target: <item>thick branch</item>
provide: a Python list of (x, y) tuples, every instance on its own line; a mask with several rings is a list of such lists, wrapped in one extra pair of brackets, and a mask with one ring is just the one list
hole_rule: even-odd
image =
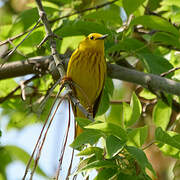
[[(52, 60), (51, 56), (46, 56), (42, 57), (38, 57), (30, 58), (27, 60), (21, 61), (17, 61), (9, 63), (4, 64), (0, 69), (0, 80), (9, 78), (22, 76), (30, 74), (40, 74), (40, 72), (42, 73), (48, 70), (49, 64)], [(41, 71), (37, 70), (40, 69), (41, 69)]]
[(161, 77), (157, 75), (145, 73), (133, 70), (131, 70), (127, 68), (116, 65), (110, 64), (108, 64), (108, 75), (112, 78), (114, 79), (118, 79), (130, 82), (141, 85), (146, 88), (149, 88), (155, 91), (163, 91), (168, 93), (173, 94), (180, 96), (180, 83), (166, 78)]
[[(150, 88), (155, 91), (162, 91), (180, 96), (180, 83), (177, 82), (157, 75), (145, 73), (134, 70), (129, 69), (121, 66), (112, 64), (108, 64), (108, 76), (109, 76), (114, 79), (117, 79), (137, 84), (141, 85), (146, 88)], [(0, 79), (6, 79), (11, 77), (15, 77), (24, 75), (33, 74), (39, 74), (39, 70), (38, 72), (35, 67), (38, 65), (38, 67), (44, 70), (48, 70), (49, 64), (51, 62), (53, 62), (50, 55), (45, 57), (37, 57), (22, 61), (18, 61), (4, 64), (2, 68), (0, 70)], [(67, 57), (65, 60), (67, 61)], [(56, 68), (55, 71), (57, 71)]]

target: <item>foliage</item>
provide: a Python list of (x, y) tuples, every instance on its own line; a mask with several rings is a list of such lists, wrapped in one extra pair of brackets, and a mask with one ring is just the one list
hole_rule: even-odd
[[(157, 169), (153, 169), (154, 163), (149, 161), (150, 157), (145, 150), (149, 150), (148, 142), (153, 144), (165, 155), (176, 159), (180, 159), (180, 152), (179, 117), (180, 97), (162, 92), (156, 92), (150, 88), (145, 89), (128, 85), (124, 83), (119, 83), (107, 77), (101, 101), (95, 122), (81, 118), (76, 118), (77, 122), (84, 131), (74, 141), (71, 145), (71, 147), (80, 151), (78, 155), (82, 158), (77, 170), (74, 175), (81, 173), (84, 175), (90, 171), (96, 169), (98, 173), (94, 180), (111, 179), (135, 179), (140, 180), (156, 178), (156, 173), (161, 174)], [(98, 1), (90, 0), (87, 1), (83, 0), (76, 1), (68, 0), (54, 0), (52, 1), (44, 0), (43, 5), (50, 21), (53, 32), (62, 38), (62, 40), (56, 40), (58, 52), (67, 54), (78, 46), (80, 40), (90, 33), (95, 32), (103, 34), (110, 34), (105, 43), (105, 54), (108, 62), (124, 66), (124, 62), (137, 70), (158, 75), (180, 66), (180, 40), (179, 26), (180, 20), (180, 5), (179, 0), (120, 0), (100, 8), (98, 5), (109, 2), (105, 0)], [(43, 98), (52, 86), (55, 81), (51, 75), (44, 75), (34, 80), (26, 86), (25, 90), (26, 94), (26, 101), (21, 100), (21, 90), (16, 91), (9, 99), (0, 104), (1, 112), (1, 116), (8, 118), (8, 122), (6, 130), (11, 130), (16, 129), (20, 131), (24, 128), (37, 122), (44, 122), (51, 106), (54, 97), (50, 97), (46, 103), (42, 113), (39, 107)], [(0, 14), (2, 21), (0, 19), (0, 42), (33, 28), (39, 18), (36, 3), (28, 3), (21, 10), (10, 1), (6, 1), (0, 9)], [(40, 26), (32, 31), (28, 37), (8, 59), (8, 62), (19, 61), (36, 56), (46, 56), (51, 54), (49, 43), (45, 42), (42, 46), (38, 48), (46, 33), (44, 27)], [(1, 145), (0, 150), (0, 179), (7, 179), (6, 167), (16, 159), (26, 164), (29, 156), (24, 150), (19, 147), (10, 145)], [(20, 82), (20, 79), (11, 78), (0, 81), (0, 100), (16, 88)], [(16, 46), (25, 38), (25, 34), (0, 47), (0, 62), (4, 63), (4, 58), (8, 51)], [(180, 81), (180, 70), (167, 73), (165, 77), (173, 80)], [(47, 178), (46, 173), (39, 168), (35, 172)], [(3, 138), (3, 132), (0, 128), (0, 138)], [(56, 95), (59, 86), (52, 92)], [(90, 10), (81, 11), (87, 8), (93, 8)], [(153, 137), (149, 135), (153, 133)]]

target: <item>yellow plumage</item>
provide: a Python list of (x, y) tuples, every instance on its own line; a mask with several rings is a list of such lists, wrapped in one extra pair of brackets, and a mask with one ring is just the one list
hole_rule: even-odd
[[(104, 38), (108, 35), (102, 35), (97, 33), (93, 33), (88, 36), (81, 42), (80, 41), (79, 47), (75, 50), (70, 59), (67, 70), (67, 78), (69, 78), (74, 82), (74, 86), (73, 88), (75, 95), (79, 100), (82, 105), (91, 113), (92, 113), (93, 117), (95, 116), (102, 91), (103, 89), (106, 72), (106, 64), (104, 56)], [(76, 117), (84, 117), (84, 115), (77, 107), (75, 114)], [(77, 128), (76, 133), (77, 136), (81, 132), (80, 128)]]

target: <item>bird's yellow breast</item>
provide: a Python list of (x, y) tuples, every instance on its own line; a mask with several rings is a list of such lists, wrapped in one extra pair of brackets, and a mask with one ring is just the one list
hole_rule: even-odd
[(100, 94), (102, 90), (103, 87), (106, 70), (106, 65), (104, 57), (104, 53), (90, 50), (88, 51), (77, 49), (73, 54), (71, 57), (68, 67), (67, 72), (67, 76), (70, 77), (75, 84), (74, 86), (76, 95), (80, 101), (81, 104), (86, 107), (93, 106), (96, 100)]

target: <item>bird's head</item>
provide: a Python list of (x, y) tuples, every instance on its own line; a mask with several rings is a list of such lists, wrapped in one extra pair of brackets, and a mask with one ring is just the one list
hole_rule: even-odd
[(104, 51), (104, 39), (109, 35), (105, 34), (107, 35), (103, 35), (98, 33), (92, 33), (90, 34), (80, 43), (79, 48), (83, 50), (85, 50), (92, 51), (90, 50), (97, 51)]

